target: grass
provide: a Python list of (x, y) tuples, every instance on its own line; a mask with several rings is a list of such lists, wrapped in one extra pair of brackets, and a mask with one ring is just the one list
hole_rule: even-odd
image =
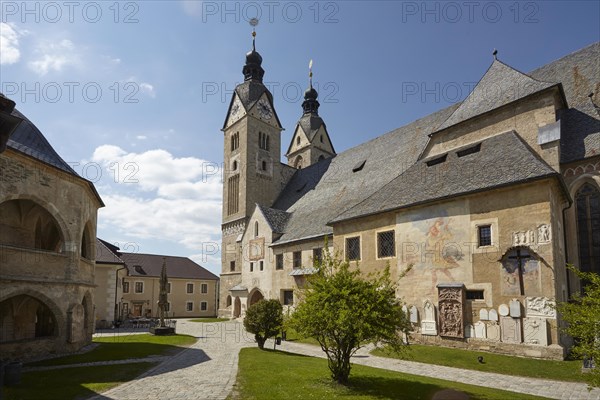
[(109, 389), (120, 384), (131, 380), (157, 364), (151, 363), (135, 363), (133, 364), (87, 367), (30, 372), (23, 373), (20, 386), (11, 387), (3, 387), (5, 398), (9, 400), (69, 399), (77, 399), (86, 398)]
[[(402, 359), (419, 362), (473, 370), (499, 373), (503, 374), (566, 381), (573, 381), (586, 382), (585, 378), (581, 372), (581, 360), (557, 361), (543, 360), (510, 356), (490, 353), (440, 347), (419, 345), (410, 345), (411, 349), (404, 354), (394, 354), (385, 350), (375, 349), (372, 354), (378, 356)], [(484, 364), (480, 364), (477, 360), (478, 355), (484, 357)]]
[(317, 340), (313, 338), (309, 337), (310, 338), (302, 338), (294, 329), (288, 328), (286, 331), (286, 341), (303, 343), (308, 344), (319, 346), (320, 346)]
[(63, 365), (101, 361), (120, 360), (147, 357), (153, 355), (166, 355), (173, 354), (181, 350), (183, 346), (188, 346), (196, 342), (194, 337), (186, 335), (156, 336), (149, 334), (134, 334), (136, 335), (116, 336), (107, 336), (94, 338), (93, 343), (99, 343), (99, 346), (87, 353), (67, 356), (28, 364), (28, 366), (42, 366)]
[(335, 384), (330, 378), (326, 360), (270, 350), (262, 351), (256, 348), (243, 348), (240, 354), (238, 376), (230, 400), (271, 399), (324, 399), (333, 398), (356, 399), (390, 399), (425, 400), (430, 399), (438, 391), (449, 388), (467, 393), (474, 400), (541, 399), (538, 397), (468, 385), (447, 381), (405, 374), (353, 364), (348, 387)]
[(200, 318), (196, 319), (193, 319), (189, 321), (192, 322), (205, 323), (209, 323), (220, 322), (228, 321), (231, 319), (225, 318)]

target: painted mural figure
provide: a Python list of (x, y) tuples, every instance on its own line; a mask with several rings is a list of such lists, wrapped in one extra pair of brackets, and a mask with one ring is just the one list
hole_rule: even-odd
[(450, 283), (455, 280), (449, 270), (461, 266), (457, 263), (463, 258), (462, 253), (459, 248), (451, 244), (453, 237), (450, 227), (452, 220), (451, 218), (444, 220), (444, 218), (437, 218), (429, 228), (426, 236), (425, 247), (425, 254), (433, 256), (428, 260), (431, 266), (432, 280), (432, 291), (438, 282), (438, 273), (442, 273)]

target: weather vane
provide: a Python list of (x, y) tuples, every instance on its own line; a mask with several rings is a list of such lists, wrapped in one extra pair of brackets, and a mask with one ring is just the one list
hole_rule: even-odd
[(255, 28), (258, 24), (259, 22), (258, 18), (251, 18), (249, 21), (249, 23), (253, 28), (252, 34), (253, 38), (253, 50), (255, 50), (255, 41), (256, 33)]

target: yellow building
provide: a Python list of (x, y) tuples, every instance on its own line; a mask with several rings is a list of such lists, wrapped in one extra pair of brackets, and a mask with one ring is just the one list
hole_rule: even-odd
[(393, 278), (397, 278), (412, 264), (412, 269), (399, 283), (399, 294), (412, 321), (414, 341), (545, 358), (563, 358), (570, 339), (561, 336), (558, 328), (562, 322), (552, 306), (582, 288), (579, 281), (564, 268), (569, 261), (585, 270), (600, 273), (600, 132), (598, 80), (600, 73), (600, 43), (596, 43), (526, 74), (495, 58), (467, 99), (337, 155), (319, 110), (318, 94), (312, 86), (306, 91), (300, 118), (287, 151), (288, 164), (280, 163), (282, 128), (270, 92), (263, 83), (262, 57), (254, 49), (245, 56), (244, 82), (236, 87), (223, 125), (225, 169), (223, 191), (222, 258), (220, 316), (242, 317), (247, 307), (262, 298), (273, 298), (292, 308), (296, 298), (295, 291), (313, 271), (313, 260), (320, 258), (325, 240), (342, 257), (359, 263), (364, 272), (377, 271), (390, 264)]

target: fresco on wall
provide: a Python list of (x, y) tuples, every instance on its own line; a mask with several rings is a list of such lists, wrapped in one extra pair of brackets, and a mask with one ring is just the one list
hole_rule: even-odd
[(437, 293), (436, 285), (440, 283), (461, 282), (472, 282), (472, 274), (469, 247), (469, 220), (466, 202), (458, 202), (444, 208), (437, 206), (424, 208), (416, 212), (397, 215), (397, 221), (400, 240), (399, 246), (400, 250), (399, 267), (402, 272), (408, 265), (413, 264), (413, 268), (400, 283), (402, 287), (410, 288), (416, 297), (431, 296)]
[[(527, 250), (521, 250), (520, 252), (522, 271), (519, 271), (519, 262), (516, 251), (512, 250), (507, 253), (502, 259), (501, 278), (502, 283), (501, 288), (502, 295), (511, 296), (525, 295), (532, 296), (540, 295), (541, 290), (540, 271), (539, 260), (535, 259)], [(522, 279), (523, 291), (521, 289), (521, 279)], [(520, 276), (522, 273), (522, 278)]]

